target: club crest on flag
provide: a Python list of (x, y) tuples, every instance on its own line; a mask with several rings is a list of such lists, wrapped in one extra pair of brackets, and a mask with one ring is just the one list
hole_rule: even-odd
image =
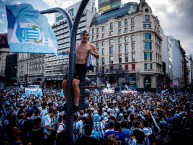
[[(23, 27), (22, 29), (20, 23), (17, 23), (16, 26), (16, 33), (15, 33), (18, 40), (22, 43), (38, 43), (42, 44), (42, 32), (40, 28), (36, 25), (30, 24), (22, 23)], [(46, 42), (46, 46), (48, 44), (47, 40)]]
[(57, 56), (57, 48), (58, 48), (56, 36), (55, 36), (54, 32), (48, 22), (46, 17), (42, 15), (29, 4), (20, 4), (18, 5), (6, 5), (7, 18), (8, 22), (8, 42), (10, 50), (10, 52), (21, 53), (37, 53), (52, 54), (56, 54)]

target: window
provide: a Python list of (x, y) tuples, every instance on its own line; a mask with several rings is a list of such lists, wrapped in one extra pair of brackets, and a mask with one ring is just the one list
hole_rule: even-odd
[(129, 52), (128, 51), (128, 44), (126, 44), (125, 47), (125, 53)]
[(94, 27), (92, 30), (92, 35), (94, 35)]
[(123, 52), (120, 50), (122, 49), (120, 44), (118, 47), (118, 48), (119, 53)]
[(106, 31), (105, 30), (105, 26), (102, 26), (102, 32)]
[(119, 54), (119, 63), (123, 62), (122, 61), (122, 56), (123, 55)]
[(121, 21), (118, 22), (118, 26), (120, 29), (121, 25)]
[(128, 28), (125, 28), (124, 32), (127, 33), (128, 32)]
[(113, 48), (111, 47), (109, 47), (109, 54), (113, 54)]
[(131, 35), (131, 41), (134, 41), (135, 40), (135, 36), (133, 35)]
[(144, 39), (151, 39), (151, 34), (149, 33), (145, 33), (144, 35)]
[(135, 70), (135, 64), (132, 64), (132, 70)]
[(124, 21), (125, 28), (127, 25), (128, 27), (128, 21), (127, 17)]
[(134, 18), (131, 18), (131, 23), (133, 26), (134, 22)]
[(102, 47), (104, 47), (104, 41), (102, 41)]
[(148, 70), (152, 70), (152, 63), (144, 63), (144, 69)]
[(121, 34), (121, 29), (119, 29), (118, 32), (118, 34)]
[(128, 64), (125, 65), (125, 70), (128, 70)]
[(134, 29), (134, 26), (131, 26), (131, 31), (135, 30)]
[(144, 52), (144, 60), (149, 61), (153, 60), (152, 59), (152, 53), (148, 52)]
[(133, 53), (131, 54), (132, 60), (133, 61), (135, 61), (135, 53)]
[(128, 62), (128, 54), (125, 54), (125, 62)]
[(104, 32), (101, 37), (104, 38)]
[(99, 65), (99, 59), (96, 59), (96, 65)]
[(113, 64), (113, 56), (110, 56), (109, 59), (110, 64)]
[(96, 48), (99, 48), (98, 42), (96, 42)]
[(106, 58), (102, 57), (102, 64), (105, 64), (105, 59)]
[(111, 45), (112, 47), (113, 43), (113, 39), (110, 39), (109, 41), (109, 45)]
[(152, 48), (152, 43), (150, 42), (144, 42), (144, 50), (151, 50)]
[(100, 38), (99, 37), (99, 35), (96, 35), (96, 39)]
[(109, 34), (110, 36), (113, 35), (113, 31), (110, 31)]
[(99, 32), (99, 28), (96, 28), (96, 32), (98, 35)]
[(104, 47), (102, 50), (102, 57), (104, 54)]
[(121, 38), (122, 37), (118, 38), (118, 44), (122, 43), (121, 42)]
[(128, 36), (125, 36), (125, 43), (128, 42)]
[(145, 15), (144, 17), (144, 21), (147, 22), (151, 21), (150, 20), (150, 16), (149, 15)]
[(132, 51), (135, 51), (135, 43), (132, 43), (131, 46)]
[(111, 21), (110, 26), (110, 30), (113, 30), (113, 23)]
[(143, 24), (143, 28), (146, 29), (150, 29), (151, 28), (151, 24)]

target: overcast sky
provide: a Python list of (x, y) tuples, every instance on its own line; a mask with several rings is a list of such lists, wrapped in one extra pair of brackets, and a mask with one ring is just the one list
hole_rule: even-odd
[[(154, 15), (157, 16), (164, 31), (164, 34), (168, 36), (171, 35), (176, 39), (181, 41), (181, 45), (185, 50), (187, 55), (188, 54), (193, 54), (193, 0), (146, 0), (146, 1), (152, 9)], [(65, 8), (81, 0), (0, 0), (0, 33), (8, 31), (7, 30), (7, 24), (5, 8), (5, 4), (13, 4), (28, 3), (32, 4), (34, 8), (40, 10), (44, 10), (49, 8), (58, 7)], [(140, 2), (140, 0), (122, 0), (122, 3), (131, 2)], [(51, 16), (49, 14), (49, 19), (50, 23), (53, 23), (54, 19), (53, 13)], [(96, 4), (98, 4), (97, 1)]]

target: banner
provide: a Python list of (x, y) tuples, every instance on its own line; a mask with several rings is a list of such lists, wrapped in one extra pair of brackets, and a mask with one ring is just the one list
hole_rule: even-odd
[(35, 95), (37, 97), (42, 97), (43, 96), (42, 89), (40, 88), (25, 88), (25, 94), (27, 97), (32, 94), (33, 95)]
[(102, 13), (106, 11), (111, 9), (120, 7), (121, 5), (121, 0), (98, 0), (98, 5), (99, 13)]
[(19, 53), (40, 53), (53, 54), (51, 53), (57, 54), (57, 48), (58, 48), (57, 44), (57, 40), (53, 31), (50, 25), (49, 25), (46, 17), (42, 15), (29, 4), (22, 4), (18, 5), (6, 5), (7, 18), (8, 22), (8, 40), (10, 51), (10, 52)]

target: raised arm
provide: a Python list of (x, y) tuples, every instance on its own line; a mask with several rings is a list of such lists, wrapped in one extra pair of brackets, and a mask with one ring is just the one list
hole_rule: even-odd
[(91, 49), (90, 48), (89, 53), (93, 55), (95, 58), (99, 58), (99, 55), (96, 49), (96, 46), (94, 44), (90, 43), (89, 44), (89, 45)]
[(64, 55), (66, 54), (69, 54), (70, 53), (70, 49), (66, 49), (60, 53)]

